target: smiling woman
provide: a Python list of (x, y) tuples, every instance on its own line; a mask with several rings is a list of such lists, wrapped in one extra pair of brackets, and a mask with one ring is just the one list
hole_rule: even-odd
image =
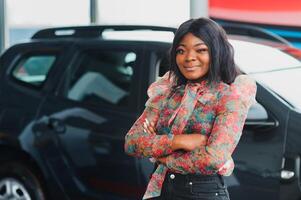
[(229, 196), (223, 177), (231, 174), (234, 168), (234, 164), (231, 156), (239, 141), (248, 110), (255, 100), (256, 88), (255, 82), (246, 75), (240, 75), (234, 62), (234, 56), (232, 47), (229, 42), (223, 29), (212, 20), (204, 18), (188, 20), (181, 25), (176, 32), (170, 52), (170, 70), (160, 79), (151, 85), (148, 90), (149, 99), (146, 104), (145, 110), (126, 135), (125, 150), (128, 155), (148, 157), (157, 163), (143, 199), (171, 200), (198, 199), (215, 200), (219, 199), (228, 200)]

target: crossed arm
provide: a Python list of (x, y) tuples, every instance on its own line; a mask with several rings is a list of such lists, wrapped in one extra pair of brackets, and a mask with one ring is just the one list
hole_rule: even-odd
[[(149, 107), (147, 107), (135, 123), (126, 136), (125, 150), (129, 155), (147, 157), (153, 157), (159, 162), (165, 165), (170, 169), (182, 173), (195, 173), (210, 174), (224, 169), (226, 161), (230, 161), (230, 166), (226, 166), (229, 168), (234, 167), (231, 155), (237, 144), (241, 135), (244, 122), (247, 115), (248, 108), (246, 108), (242, 101), (238, 99), (229, 98), (223, 99), (222, 106), (220, 106), (209, 138), (198, 133), (192, 134), (188, 134), (174, 135), (170, 134), (166, 135), (158, 135), (154, 125), (157, 123), (159, 116), (159, 110)], [(228, 173), (226, 168), (224, 173)], [(185, 151), (179, 151), (180, 149)]]
[(170, 134), (166, 135), (157, 135), (154, 126), (157, 122), (159, 117), (159, 110), (155, 108), (150, 107), (146, 107), (144, 111), (134, 124), (127, 134), (125, 138), (125, 152), (130, 155), (136, 156), (147, 157), (153, 157), (159, 160), (171, 154), (175, 151), (181, 149), (188, 151), (190, 151), (202, 145), (206, 145), (207, 137), (200, 134), (193, 134), (185, 135), (187, 134), (178, 135), (174, 135)]

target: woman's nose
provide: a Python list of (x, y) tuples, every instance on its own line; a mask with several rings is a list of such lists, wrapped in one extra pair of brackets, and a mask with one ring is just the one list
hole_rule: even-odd
[(185, 60), (186, 62), (193, 61), (196, 59), (195, 54), (194, 52), (190, 51), (189, 51), (186, 56)]

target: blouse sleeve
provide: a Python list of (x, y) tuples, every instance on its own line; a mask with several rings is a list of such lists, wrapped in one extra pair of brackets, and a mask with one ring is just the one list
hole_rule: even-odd
[(255, 102), (256, 88), (256, 84), (254, 80), (245, 75), (241, 75), (236, 78), (234, 83), (229, 87), (227, 91), (222, 92), (222, 96), (218, 103), (217, 110), (217, 115), (214, 122), (212, 130), (207, 142), (206, 146), (202, 146), (192, 151), (181, 154), (174, 153), (167, 157), (166, 165), (169, 169), (183, 173), (195, 173), (210, 174), (218, 172), (228, 160), (232, 160), (231, 156), (240, 139), (244, 123), (250, 106)]
[(130, 155), (134, 156), (143, 157), (152, 157), (156, 158), (168, 155), (172, 153), (171, 147), (173, 136), (172, 134), (164, 135), (153, 135), (148, 133), (144, 131), (143, 124), (145, 121), (145, 119), (156, 124), (158, 120), (159, 116), (159, 112), (168, 92), (170, 89), (170, 84), (167, 72), (162, 78), (150, 85), (148, 92), (149, 99), (146, 103), (146, 107), (144, 111), (131, 128), (125, 137), (125, 152)]

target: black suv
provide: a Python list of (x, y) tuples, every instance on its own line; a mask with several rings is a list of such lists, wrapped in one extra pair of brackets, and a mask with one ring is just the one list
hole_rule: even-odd
[[(83, 200), (96, 199), (141, 199), (153, 167), (147, 159), (140, 159), (127, 156), (124, 152), (124, 136), (143, 110), (147, 96), (146, 91), (149, 85), (168, 70), (168, 62), (167, 55), (175, 29), (162, 27), (148, 26), (92, 26), (44, 29), (38, 32), (33, 36), (30, 42), (16, 45), (8, 49), (0, 58), (0, 199), (22, 199), (26, 200), (61, 199)], [(300, 188), (300, 176), (301, 128), (297, 125), (301, 122), (300, 106), (300, 91), (297, 87), (300, 73), (300, 61), (274, 48), (239, 40), (230, 40), (235, 50), (237, 64), (258, 81), (257, 103), (250, 110), (241, 141), (233, 156), (236, 163), (236, 168), (232, 176), (227, 178), (231, 200), (280, 200), (299, 199), (301, 195)]]

